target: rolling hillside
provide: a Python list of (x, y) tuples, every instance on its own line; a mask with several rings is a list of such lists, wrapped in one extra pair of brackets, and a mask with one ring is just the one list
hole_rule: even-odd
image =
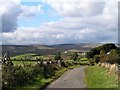
[(10, 55), (13, 56), (22, 54), (31, 53), (38, 54), (39, 55), (54, 54), (60, 51), (64, 51), (69, 50), (70, 51), (75, 50), (81, 52), (85, 51), (83, 52), (85, 52), (91, 49), (92, 48), (97, 46), (101, 44), (90, 44), (82, 43), (80, 44), (66, 44), (52, 45), (3, 45), (2, 48), (2, 54), (4, 54), (4, 53), (9, 51)]

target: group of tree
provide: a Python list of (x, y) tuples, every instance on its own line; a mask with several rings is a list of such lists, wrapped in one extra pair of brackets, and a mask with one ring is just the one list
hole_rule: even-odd
[(55, 60), (62, 60), (61, 52), (58, 52), (55, 56)]
[(71, 57), (71, 60), (75, 60), (73, 61), (78, 60), (79, 55), (78, 54), (77, 52), (74, 52)]
[(120, 48), (116, 48), (118, 49), (114, 49), (110, 50), (109, 54), (104, 53), (103, 56), (100, 56), (100, 62), (108, 62), (112, 64), (116, 63), (120, 64)]
[(90, 61), (93, 65), (93, 63), (103, 62), (116, 63), (120, 63), (120, 47), (117, 47), (115, 44), (111, 43), (109, 44), (105, 44), (101, 46), (97, 47), (96, 47), (92, 49), (88, 52), (87, 52), (86, 56)]
[(112, 49), (117, 49), (117, 45), (116, 47), (115, 44), (111, 43), (109, 44), (105, 44), (101, 46), (97, 47), (96, 47), (92, 49), (88, 52), (87, 52), (86, 56), (88, 57), (86, 58), (92, 58), (96, 55), (100, 54), (101, 51), (105, 51), (103, 52), (107, 53)]
[[(73, 52), (73, 54), (72, 54), (70, 59), (76, 61), (74, 60), (78, 60), (79, 56), (77, 52)], [(55, 58), (55, 60), (63, 60), (61, 52), (57, 52), (59, 53), (56, 53)]]

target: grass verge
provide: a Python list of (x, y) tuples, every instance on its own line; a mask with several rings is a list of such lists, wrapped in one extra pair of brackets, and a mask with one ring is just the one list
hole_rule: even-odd
[(118, 88), (118, 80), (115, 80), (117, 76), (117, 75), (114, 74), (114, 73), (111, 75), (109, 75), (106, 69), (102, 67), (96, 66), (88, 66), (85, 71), (85, 81), (87, 85), (88, 88)]

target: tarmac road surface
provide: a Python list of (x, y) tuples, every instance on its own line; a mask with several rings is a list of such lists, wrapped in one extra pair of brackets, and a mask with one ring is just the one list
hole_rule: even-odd
[(84, 82), (84, 69), (87, 67), (85, 66), (80, 66), (79, 68), (75, 68), (66, 72), (58, 79), (49, 85), (46, 89), (47, 90), (54, 88), (86, 88), (86, 86)]

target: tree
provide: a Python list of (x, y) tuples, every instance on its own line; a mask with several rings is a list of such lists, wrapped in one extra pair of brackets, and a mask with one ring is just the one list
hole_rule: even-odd
[(101, 50), (100, 53), (100, 58), (103, 58), (106, 54), (107, 53), (103, 50)]
[(109, 54), (104, 55), (101, 59), (100, 62), (108, 62), (112, 64), (116, 63), (120, 63), (120, 57), (116, 49), (112, 49)]
[(117, 54), (120, 56), (120, 47), (116, 49), (115, 49)]
[(76, 51), (75, 54), (74, 52), (71, 58), (73, 60), (77, 60), (79, 55), (78, 54)]
[(59, 51), (55, 56), (55, 60), (62, 60), (61, 53)]
[(113, 49), (117, 49), (118, 48), (114, 45), (116, 44), (110, 43), (106, 44), (105, 44), (100, 47), (102, 51), (103, 49), (106, 53)]
[(117, 49), (113, 49), (109, 52), (111, 53), (109, 54), (111, 57), (109, 62), (112, 63), (120, 63), (120, 55)]
[(101, 51), (105, 51), (105, 53), (107, 53), (111, 50), (113, 49), (117, 49), (118, 48), (114, 45), (116, 44), (110, 43), (109, 44), (105, 44), (101, 46), (97, 47), (96, 47), (92, 49), (88, 52), (87, 51), (86, 57), (89, 58), (93, 58), (95, 54), (96, 55), (99, 55)]
[(94, 60), (97, 64), (100, 60), (100, 59), (99, 55), (95, 55), (94, 58)]

